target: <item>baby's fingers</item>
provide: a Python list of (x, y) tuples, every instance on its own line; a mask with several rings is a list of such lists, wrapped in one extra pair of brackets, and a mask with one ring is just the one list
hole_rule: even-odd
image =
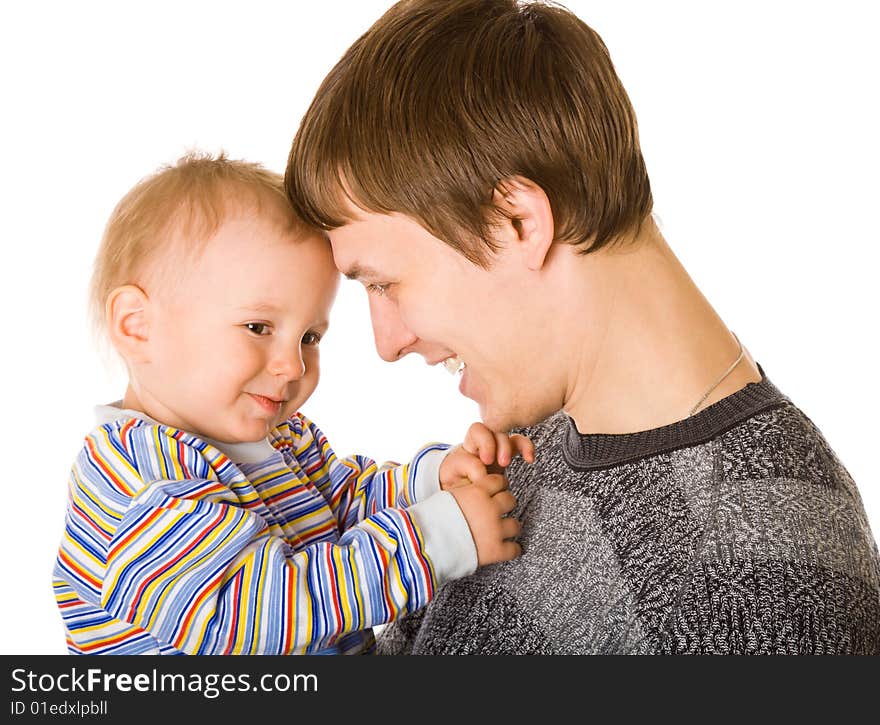
[(503, 474), (494, 473), (486, 475), (479, 479), (471, 481), (493, 497), (509, 488), (509, 483), (507, 479)]
[(498, 465), (504, 468), (509, 466), (514, 456), (521, 455), (523, 459), (530, 463), (534, 462), (534, 446), (530, 439), (522, 435), (518, 434), (495, 433), (495, 441), (497, 450), (496, 455)]
[(527, 437), (520, 434), (514, 434), (510, 436), (510, 440), (515, 453), (518, 453), (527, 463), (533, 463), (535, 459), (535, 448), (533, 442)]
[(489, 465), (495, 462), (496, 456), (496, 437), (491, 430), (481, 423), (474, 423), (469, 428), (463, 444), (463, 448), (472, 454), (476, 454), (485, 465)]
[(514, 559), (520, 556), (522, 552), (520, 545), (514, 541), (503, 541), (498, 550), (499, 555), (498, 557), (498, 561), (506, 561)]
[(487, 470), (485, 465), (478, 458), (472, 455), (462, 455), (456, 458), (456, 474), (465, 478), (472, 482), (479, 480), (487, 475)]
[(515, 496), (508, 490), (504, 490), (491, 497), (493, 501), (497, 505), (499, 513), (503, 515), (510, 513), (515, 507), (517, 502)]
[(498, 465), (503, 468), (509, 465), (514, 454), (514, 447), (509, 436), (505, 433), (495, 433), (496, 455)]
[(518, 520), (511, 518), (506, 518), (501, 521), (501, 535), (504, 540), (513, 539), (518, 536), (521, 530), (521, 525)]

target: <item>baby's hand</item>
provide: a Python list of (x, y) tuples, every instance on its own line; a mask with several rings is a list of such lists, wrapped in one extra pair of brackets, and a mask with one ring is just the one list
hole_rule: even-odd
[(456, 500), (466, 519), (476, 547), (479, 566), (513, 559), (521, 554), (521, 548), (519, 544), (511, 540), (519, 534), (521, 526), (518, 520), (504, 516), (512, 511), (516, 503), (514, 496), (508, 489), (507, 479), (501, 474), (488, 474), (474, 481), (472, 485), (457, 486), (450, 491)]
[(519, 453), (528, 463), (533, 463), (535, 453), (534, 446), (530, 439), (520, 434), (495, 433), (481, 423), (475, 423), (469, 428), (462, 446), (467, 452), (477, 455), (482, 462), (488, 466), (495, 464), (505, 469), (510, 463), (513, 457)]
[(505, 433), (495, 433), (481, 423), (475, 423), (469, 429), (462, 444), (452, 449), (440, 466), (439, 474), (441, 489), (446, 490), (484, 477), (489, 473), (501, 473), (515, 455), (519, 454), (529, 463), (534, 462), (534, 446), (528, 437), (517, 434), (509, 436)]

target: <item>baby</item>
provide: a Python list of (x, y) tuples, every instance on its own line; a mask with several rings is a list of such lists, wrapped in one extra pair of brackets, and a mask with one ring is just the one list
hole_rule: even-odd
[(319, 383), (319, 350), (339, 281), (327, 240), (296, 220), (282, 190), (281, 177), (251, 163), (191, 154), (138, 184), (114, 210), (96, 260), (92, 286), (92, 313), (126, 364), (129, 380), (123, 401), (97, 408), (97, 426), (87, 437), (71, 471), (66, 527), (54, 574), (54, 586), (72, 654), (214, 654), (355, 653), (369, 651), (374, 642), (371, 628), (424, 606), (442, 582), (471, 573), (479, 566), (518, 557), (518, 521), (506, 516), (516, 503), (500, 470), (518, 453), (531, 462), (535, 451), (526, 437), (496, 434), (475, 423), (461, 446), (427, 445), (407, 464), (381, 466), (363, 456), (338, 459), (320, 430), (298, 411)]

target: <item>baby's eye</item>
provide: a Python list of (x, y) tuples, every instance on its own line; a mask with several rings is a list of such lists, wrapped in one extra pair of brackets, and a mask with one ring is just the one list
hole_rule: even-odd
[(246, 323), (244, 327), (256, 335), (260, 336), (264, 336), (268, 333), (270, 329), (270, 325), (266, 323)]
[(377, 284), (371, 283), (366, 285), (366, 289), (370, 294), (374, 294), (378, 296), (383, 296), (386, 292), (388, 288), (389, 284)]
[(306, 332), (302, 339), (302, 344), (310, 346), (317, 346), (321, 339), (321, 335), (315, 332)]

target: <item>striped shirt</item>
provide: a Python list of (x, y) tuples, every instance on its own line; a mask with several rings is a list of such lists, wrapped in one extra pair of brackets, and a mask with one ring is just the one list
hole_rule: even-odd
[(69, 652), (77, 654), (262, 654), (367, 652), (374, 643), (371, 626), (388, 622), (429, 602), (440, 582), (473, 572), (477, 557), (465, 520), (450, 494), (439, 491), (438, 470), (448, 445), (426, 445), (409, 464), (381, 466), (361, 455), (338, 459), (319, 429), (299, 413), (280, 425), (262, 442), (266, 456), (238, 456), (239, 462), (204, 438), (117, 410), (117, 417), (91, 431), (71, 469), (65, 531), (54, 570), (54, 590), (66, 629)]

